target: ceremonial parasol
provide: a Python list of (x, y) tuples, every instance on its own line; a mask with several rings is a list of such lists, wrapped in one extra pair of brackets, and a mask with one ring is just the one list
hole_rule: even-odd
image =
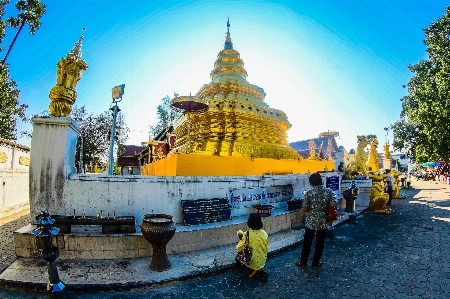
[(186, 146), (187, 144), (186, 151), (188, 153), (190, 149), (190, 137), (191, 123), (190, 114), (199, 114), (208, 111), (209, 107), (207, 104), (202, 101), (198, 100), (195, 96), (189, 96), (180, 96), (176, 97), (171, 100), (171, 108), (177, 112), (182, 113), (187, 113), (188, 128)]

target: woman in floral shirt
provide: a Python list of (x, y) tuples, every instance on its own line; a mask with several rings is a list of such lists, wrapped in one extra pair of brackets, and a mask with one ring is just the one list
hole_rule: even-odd
[(312, 268), (319, 268), (322, 264), (320, 261), (323, 251), (326, 235), (326, 231), (328, 224), (326, 219), (327, 213), (327, 206), (333, 205), (337, 204), (336, 196), (332, 190), (323, 186), (322, 178), (318, 172), (316, 172), (309, 177), (309, 182), (313, 189), (308, 190), (305, 194), (303, 202), (303, 212), (308, 212), (309, 214), (306, 219), (305, 224), (305, 230), (300, 261), (296, 261), (296, 265), (302, 267), (306, 267), (309, 256), (314, 235), (316, 234), (316, 238), (315, 249), (312, 264)]

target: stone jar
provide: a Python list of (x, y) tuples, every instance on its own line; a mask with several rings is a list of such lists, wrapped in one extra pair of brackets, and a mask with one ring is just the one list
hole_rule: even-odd
[(142, 233), (145, 238), (153, 247), (153, 254), (149, 268), (155, 271), (164, 271), (170, 269), (171, 265), (166, 252), (166, 245), (171, 240), (175, 233), (176, 228), (173, 220), (174, 216), (163, 214), (147, 214), (141, 217), (143, 221), (140, 226)]

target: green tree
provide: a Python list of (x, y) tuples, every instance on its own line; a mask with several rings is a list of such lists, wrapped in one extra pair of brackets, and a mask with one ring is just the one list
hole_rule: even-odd
[[(156, 125), (154, 126), (150, 126), (150, 132), (153, 137), (155, 137), (163, 130), (168, 128), (172, 123), (179, 115), (179, 113), (178, 113), (172, 109), (170, 105), (171, 99), (168, 95), (160, 100), (163, 102), (161, 104), (157, 106), (157, 117), (158, 121)], [(178, 94), (174, 93), (174, 97), (178, 97)]]
[(15, 81), (10, 78), (9, 72), (7, 66), (4, 65), (0, 65), (0, 137), (5, 139), (12, 140), (17, 140), (17, 131), (16, 126), (17, 120), (16, 116), (25, 121), (25, 111), (28, 106), (24, 104), (19, 104), (18, 97), (19, 99), (19, 90), (16, 89), (17, 85)]
[[(4, 64), (21, 30), (25, 24), (29, 24), (30, 28), (30, 34), (34, 34), (41, 24), (39, 20), (45, 12), (45, 6), (38, 0), (29, 0), (25, 1), (21, 0), (16, 3), (16, 7), (20, 11), (15, 19), (12, 17), (8, 18), (8, 25), (19, 28), (9, 48), (5, 57), (0, 65), (0, 137), (10, 140), (17, 140), (17, 134), (16, 126), (18, 118), (26, 122), (25, 112), (28, 106), (24, 104), (19, 104), (19, 90), (17, 89), (17, 84), (10, 76), (8, 65)], [(0, 0), (0, 45), (5, 37), (6, 23), (3, 17), (5, 6), (9, 4), (9, 0)], [(0, 46), (0, 52), (4, 48)]]
[[(103, 112), (98, 115), (92, 113), (88, 113), (85, 106), (80, 107), (74, 106), (72, 111), (71, 116), (77, 123), (80, 127), (82, 131), (81, 135), (78, 139), (76, 150), (76, 164), (79, 169), (81, 159), (80, 158), (81, 147), (83, 146), (84, 158), (85, 164), (93, 163), (97, 161), (101, 164), (105, 164), (108, 160), (110, 144), (110, 137), (113, 120), (113, 116), (110, 110)], [(125, 117), (122, 113), (118, 113), (116, 121), (116, 128), (115, 145), (114, 147), (116, 154), (121, 145), (124, 145), (128, 138), (129, 129), (125, 122)]]
[(450, 162), (450, 35), (450, 7), (447, 7), (444, 15), (424, 30), (426, 38), (424, 42), (429, 59), (421, 61), (417, 64), (407, 66), (414, 75), (407, 84), (408, 94), (402, 98), (402, 109), (399, 120), (392, 125), (394, 136), (394, 148), (413, 156), (417, 163), (442, 159), (446, 162)]
[(34, 35), (39, 28), (41, 24), (40, 19), (46, 11), (45, 6), (40, 0), (19, 0), (15, 5), (19, 12), (17, 17), (9, 17), (7, 21), (9, 26), (13, 27), (18, 29), (7, 51), (3, 60), (2, 59), (2, 64), (6, 64), (5, 63), (21, 31), (26, 24), (28, 24), (30, 29), (29, 32), (30, 35)]

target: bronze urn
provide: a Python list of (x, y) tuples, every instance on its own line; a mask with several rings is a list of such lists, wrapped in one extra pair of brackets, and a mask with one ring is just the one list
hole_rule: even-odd
[(164, 271), (170, 269), (171, 265), (166, 252), (166, 245), (171, 240), (175, 233), (176, 228), (173, 220), (173, 216), (164, 214), (147, 214), (141, 217), (143, 221), (140, 226), (142, 233), (145, 238), (153, 247), (153, 254), (149, 268), (155, 271)]

